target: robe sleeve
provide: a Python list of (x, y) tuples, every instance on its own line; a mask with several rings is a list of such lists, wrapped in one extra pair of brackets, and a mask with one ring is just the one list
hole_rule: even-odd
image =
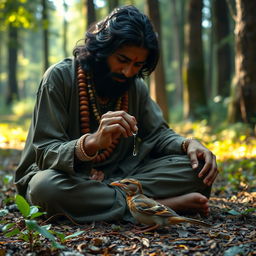
[(55, 169), (64, 171), (68, 173), (74, 173), (75, 157), (74, 150), (77, 139), (71, 139), (67, 131), (70, 125), (75, 125), (70, 122), (68, 110), (68, 93), (69, 95), (67, 81), (72, 81), (69, 76), (68, 70), (64, 71), (57, 67), (54, 67), (46, 73), (41, 82), (37, 97), (37, 101), (35, 109), (33, 123), (34, 129), (32, 143), (35, 153), (35, 162), (40, 170), (49, 169)]

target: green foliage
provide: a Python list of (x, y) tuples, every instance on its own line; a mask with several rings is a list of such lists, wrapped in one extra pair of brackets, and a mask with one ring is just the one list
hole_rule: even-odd
[(1, 27), (0, 25), (0, 30), (4, 30), (6, 29), (8, 25), (25, 28), (25, 29), (32, 28), (35, 22), (36, 18), (33, 13), (33, 9), (30, 7), (34, 6), (30, 4), (29, 5), (27, 0), (2, 0), (0, 3), (0, 21)]
[[(40, 238), (43, 237), (47, 239), (51, 242), (53, 249), (63, 249), (66, 247), (61, 244), (66, 242), (67, 240), (75, 237), (80, 235), (84, 233), (84, 231), (78, 231), (74, 233), (67, 236), (61, 232), (50, 230), (51, 225), (39, 225), (38, 221), (35, 219), (47, 213), (45, 212), (40, 212), (38, 207), (34, 205), (30, 206), (23, 196), (17, 194), (15, 198), (15, 203), (18, 209), (22, 216), (22, 219), (18, 221), (18, 223), (14, 222), (5, 224), (2, 230), (4, 232), (4, 236), (7, 237), (18, 236), (18, 238), (28, 243), (32, 252), (35, 244), (40, 244)], [(2, 209), (0, 212), (1, 217), (5, 216), (9, 213), (7, 209)], [(57, 241), (60, 240), (61, 243)]]
[(29, 116), (30, 117), (32, 113), (35, 103), (34, 99), (30, 98), (26, 98), (26, 99), (21, 100), (14, 103), (12, 107), (12, 111), (14, 115), (18, 118), (25, 116)]
[(33, 250), (35, 243), (39, 243), (40, 235), (50, 240), (52, 244), (53, 248), (63, 249), (65, 247), (57, 242), (54, 236), (49, 230), (49, 226), (40, 226), (35, 219), (36, 218), (47, 213), (44, 212), (39, 212), (39, 208), (36, 206), (30, 206), (26, 200), (20, 195), (16, 195), (15, 202), (22, 216), (22, 221), (18, 223), (9, 223), (5, 225), (2, 229), (6, 237), (10, 237), (18, 235), (19, 239), (21, 239), (29, 243), (31, 251)]
[(229, 210), (228, 211), (229, 214), (236, 216), (245, 216), (251, 213), (256, 211), (256, 208), (250, 208), (248, 209), (247, 209), (241, 212), (239, 212), (233, 209)]
[[(204, 144), (216, 155), (221, 176), (228, 184), (228, 188), (231, 189), (240, 190), (244, 188), (248, 188), (252, 190), (256, 188), (256, 182), (255, 178), (256, 174), (256, 140), (255, 136), (252, 136), (253, 132), (249, 125), (241, 123), (238, 123), (228, 126), (224, 124), (214, 127), (208, 125), (206, 120), (199, 122), (188, 122), (170, 125), (176, 132), (186, 137), (193, 137), (199, 139)], [(223, 190), (227, 189), (227, 185), (224, 186)]]
[(249, 187), (254, 188), (256, 188), (256, 179), (255, 181), (256, 173), (256, 159), (242, 159), (240, 160), (228, 160), (224, 162), (219, 162), (219, 168), (222, 176), (229, 182), (229, 186), (231, 186), (238, 190), (241, 190), (241, 188)]

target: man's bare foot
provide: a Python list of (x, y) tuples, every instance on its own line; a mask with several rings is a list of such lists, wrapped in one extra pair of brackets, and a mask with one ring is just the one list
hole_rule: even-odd
[(175, 197), (165, 199), (157, 200), (159, 202), (169, 207), (178, 212), (181, 212), (194, 213), (196, 212), (208, 217), (210, 211), (209, 208), (208, 198), (201, 194), (196, 192), (192, 192), (194, 193), (191, 193)]

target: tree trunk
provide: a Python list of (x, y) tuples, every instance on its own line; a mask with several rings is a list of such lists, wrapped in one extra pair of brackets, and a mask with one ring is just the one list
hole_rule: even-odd
[(108, 7), (109, 13), (113, 11), (113, 9), (117, 7), (119, 4), (119, 0), (109, 0), (108, 3)]
[[(1, 45), (0, 43), (0, 95), (3, 95), (3, 86), (2, 75), (4, 63), (3, 49), (4, 45), (3, 43)], [(2, 42), (4, 41), (3, 37), (4, 37), (3, 31), (0, 31), (0, 37), (2, 41)]]
[(43, 52), (44, 68), (44, 72), (49, 66), (49, 29), (48, 31), (49, 24), (48, 13), (47, 0), (41, 0), (42, 8), (42, 14), (43, 32)]
[(254, 127), (256, 123), (256, 67), (255, 63), (256, 59), (256, 49), (255, 45), (256, 39), (256, 1), (240, 0), (236, 0), (236, 5), (237, 13), (236, 17), (235, 34), (235, 75), (234, 82), (232, 90), (232, 98), (229, 111), (229, 122), (235, 122), (240, 121), (251, 124)]
[(12, 104), (14, 100), (18, 100), (19, 98), (18, 90), (17, 75), (17, 66), (18, 46), (18, 28), (9, 23), (9, 27), (8, 36), (9, 34), (8, 43), (8, 82), (6, 99), (6, 103), (7, 105), (11, 105)]
[[(165, 80), (164, 65), (162, 55), (161, 53), (160, 56), (158, 64), (155, 70), (152, 74), (150, 78), (150, 94), (153, 100), (155, 100), (159, 105), (163, 112), (163, 116), (168, 123), (169, 119), (169, 115), (167, 99), (167, 95), (165, 85)], [(158, 0), (153, 1), (149, 0), (147, 0), (148, 12), (154, 26), (158, 35), (160, 49), (162, 49), (161, 44), (161, 26), (160, 13), (159, 4)]]
[(67, 43), (68, 45), (67, 39), (68, 27), (68, 23), (66, 17), (66, 15), (68, 11), (68, 6), (65, 0), (63, 0), (63, 5), (65, 16), (64, 14), (63, 21), (63, 51), (64, 57), (67, 57), (68, 56)]
[(213, 20), (214, 24), (215, 40), (215, 44), (217, 51), (217, 59), (216, 57), (217, 63), (217, 95), (224, 97), (229, 97), (230, 93), (231, 65), (231, 51), (230, 44), (228, 40), (230, 33), (230, 29), (228, 13), (228, 7), (226, 1), (220, 0), (214, 0), (213, 5), (213, 10), (214, 18)]
[(184, 110), (185, 118), (190, 118), (193, 120), (198, 120), (206, 117), (207, 111), (207, 107), (205, 91), (204, 84), (204, 61), (203, 57), (202, 36), (202, 29), (201, 25), (202, 21), (202, 7), (203, 5), (202, 0), (189, 0), (187, 3), (187, 15), (188, 13), (185, 29), (185, 43), (186, 53), (184, 61)]
[(86, 0), (86, 5), (87, 21), (86, 19), (87, 29), (88, 29), (90, 25), (96, 21), (96, 14), (95, 10), (94, 1), (92, 0)]
[(216, 95), (216, 84), (215, 79), (216, 75), (216, 66), (215, 64), (216, 60), (214, 52), (215, 52), (214, 45), (214, 21), (213, 6), (212, 8), (213, 4), (211, 1), (210, 6), (210, 17), (212, 25), (211, 29), (208, 30), (208, 39), (209, 43), (208, 44), (209, 49), (207, 53), (207, 56), (205, 56), (205, 59), (207, 59), (207, 62), (205, 66), (205, 73), (206, 78), (205, 80), (206, 82), (205, 89), (208, 93), (209, 91), (210, 98), (208, 95), (208, 99), (212, 100), (213, 95)]
[(181, 26), (180, 21), (178, 17), (177, 10), (177, 4), (176, 0), (172, 0), (170, 1), (171, 7), (171, 11), (172, 15), (171, 15), (173, 22), (174, 40), (173, 45), (174, 45), (173, 49), (174, 53), (174, 58), (177, 65), (175, 72), (176, 76), (175, 75), (176, 87), (176, 91), (175, 104), (181, 103), (182, 101), (183, 84), (182, 77), (182, 62), (181, 49), (182, 45), (180, 35), (180, 31), (184, 30)]

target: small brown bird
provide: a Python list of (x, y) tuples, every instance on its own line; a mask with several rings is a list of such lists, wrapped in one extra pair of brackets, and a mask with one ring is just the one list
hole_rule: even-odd
[(202, 226), (210, 227), (211, 225), (201, 221), (194, 219), (180, 216), (174, 211), (170, 208), (165, 206), (150, 198), (149, 198), (143, 194), (142, 187), (141, 183), (137, 179), (125, 179), (118, 181), (113, 182), (109, 185), (120, 187), (124, 192), (125, 190), (126, 196), (127, 204), (132, 215), (139, 223), (149, 225), (150, 227), (141, 231), (144, 232), (155, 229), (161, 226), (176, 224), (184, 222), (195, 224), (204, 225)]

